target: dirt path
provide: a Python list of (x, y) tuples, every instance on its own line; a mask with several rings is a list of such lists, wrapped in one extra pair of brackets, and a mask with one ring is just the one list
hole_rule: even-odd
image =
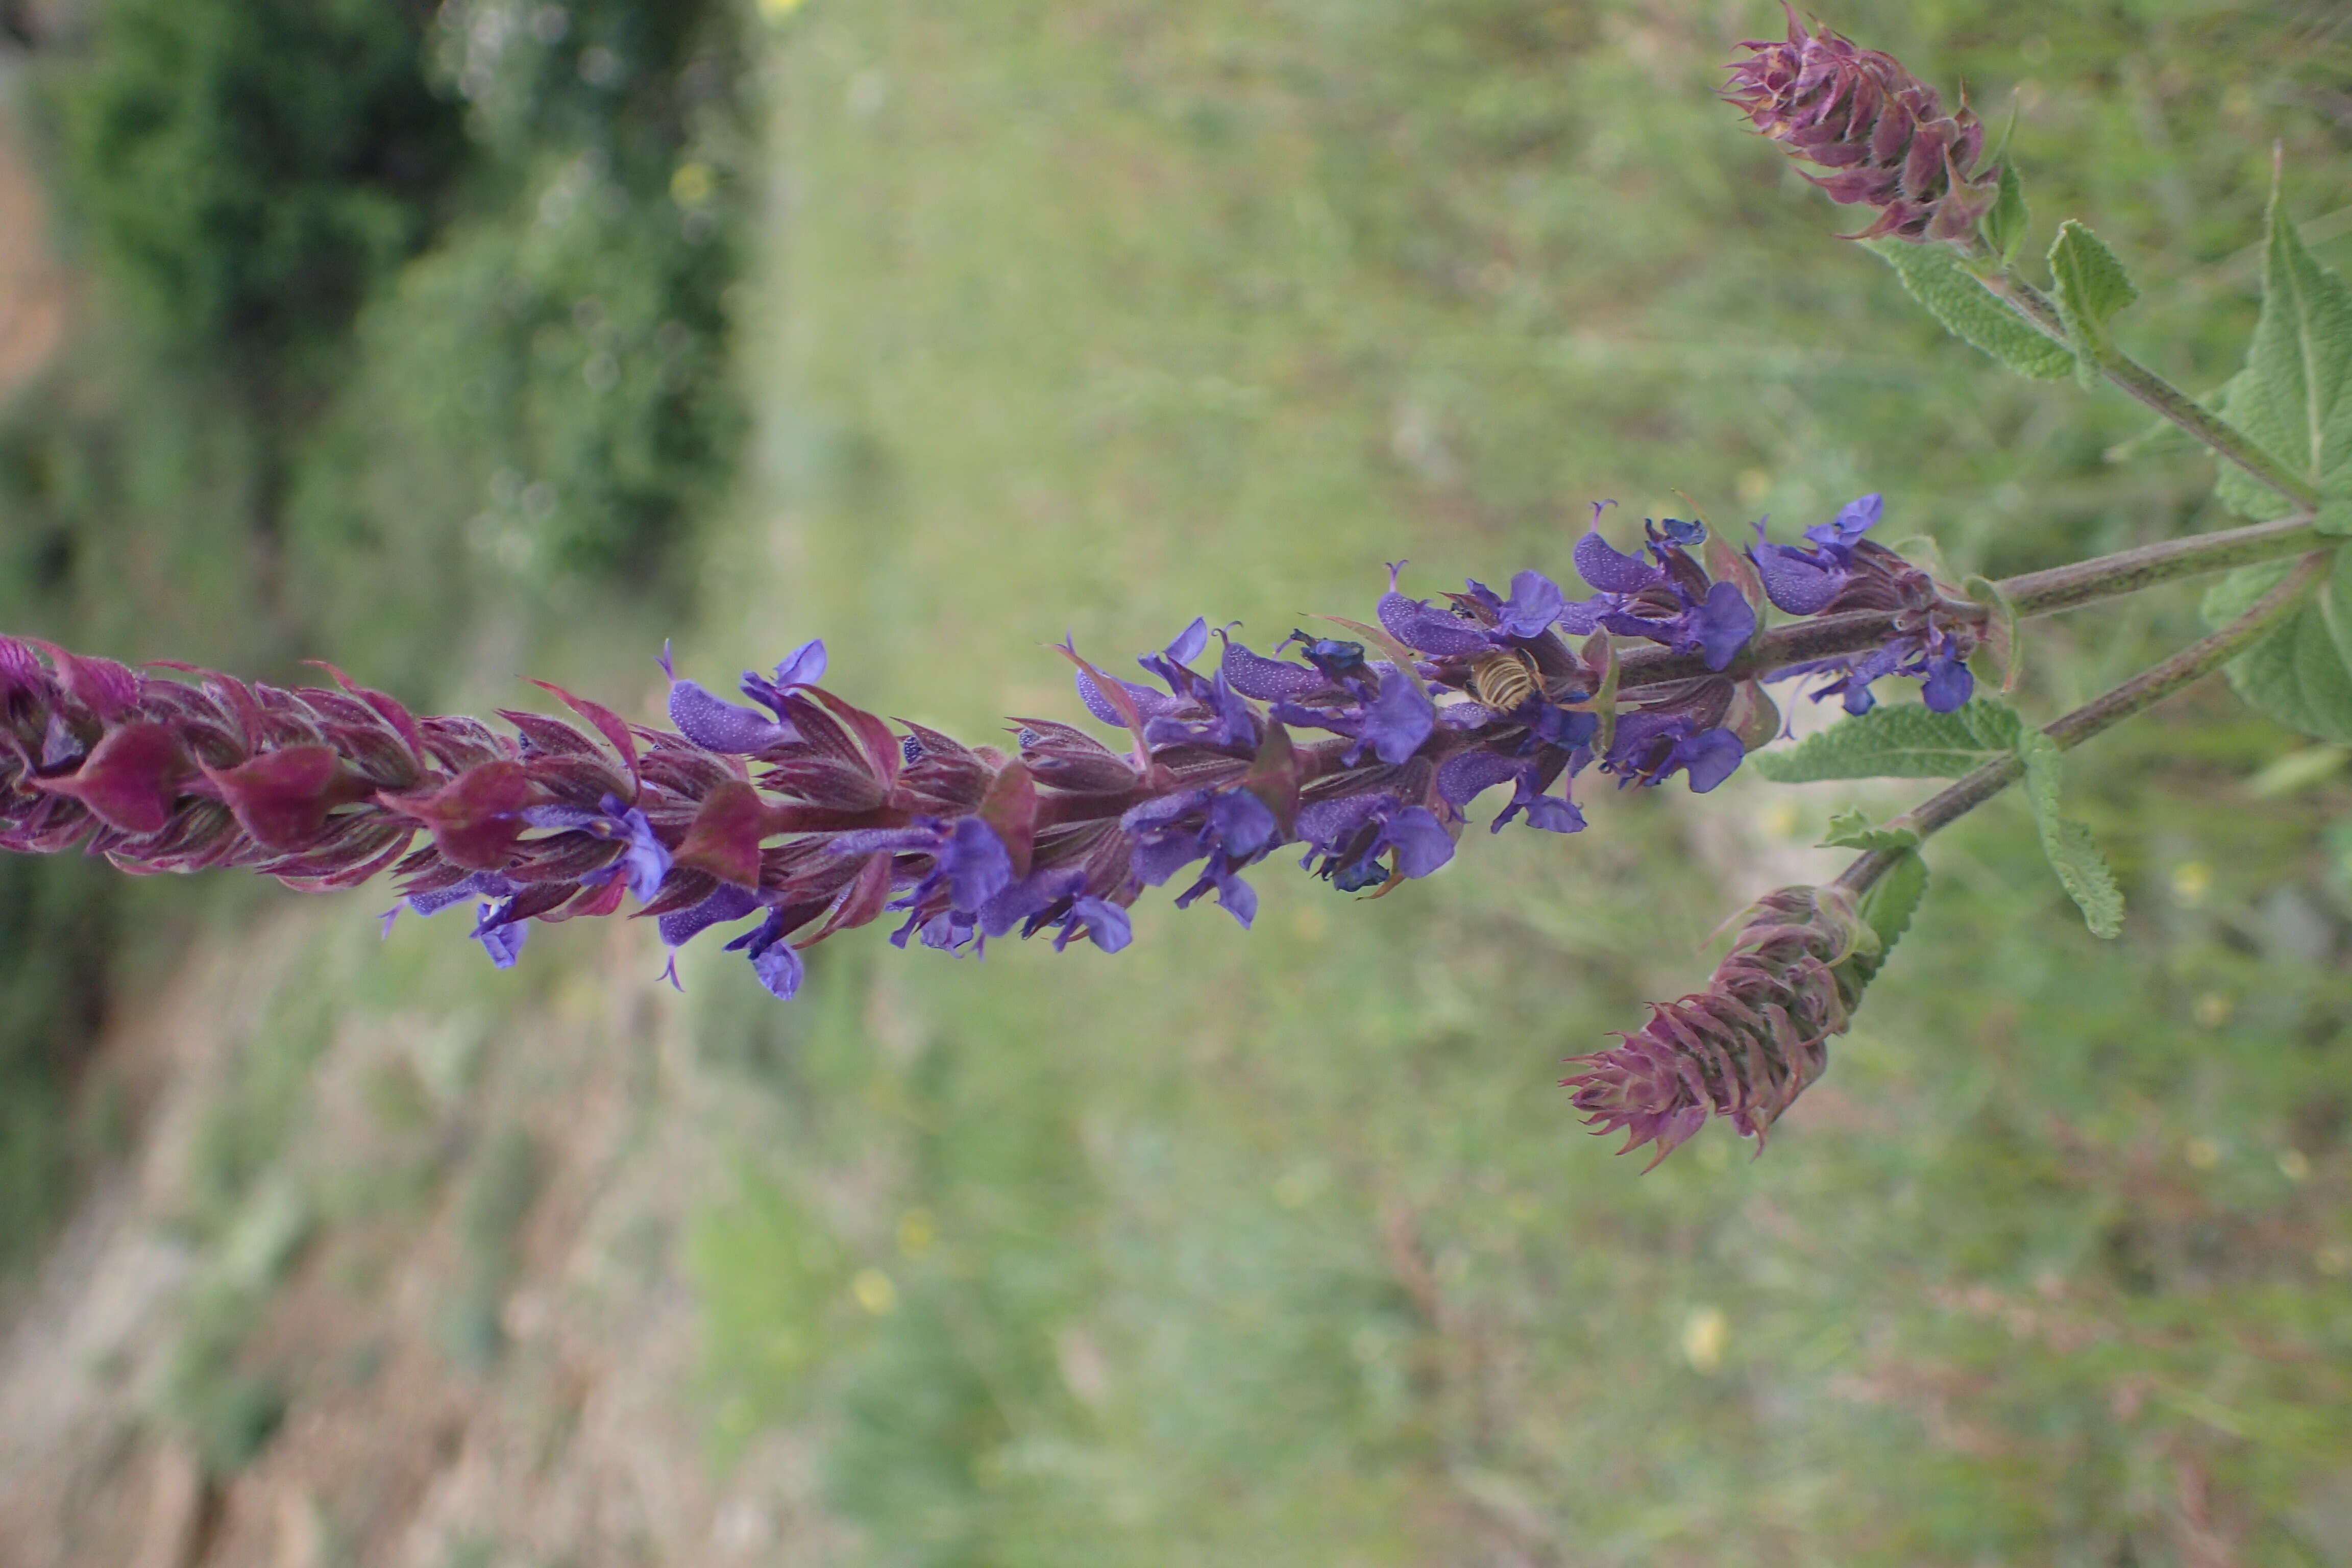
[(21, 65), (0, 52), (0, 404), (34, 378), (56, 353), (65, 335), (71, 300), (68, 276), (50, 253), (47, 241), (47, 216), (42, 194), (23, 156), (16, 120)]

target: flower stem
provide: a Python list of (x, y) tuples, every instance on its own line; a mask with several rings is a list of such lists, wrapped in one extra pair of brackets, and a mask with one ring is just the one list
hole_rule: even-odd
[[(2211, 450), (2304, 510), (2315, 509), (2318, 500), (2316, 489), (2230, 424), (2208, 411), (2159, 375), (2110, 345), (2095, 367), (2114, 384)], [(1979, 278), (1987, 289), (2044, 335), (2074, 351), (2057, 307), (2048, 297), (2007, 268)]]
[[(2002, 580), (1996, 585), (2021, 617), (2043, 616), (2196, 575), (2279, 558), (2307, 547), (2315, 521), (2308, 513), (2268, 522), (2174, 539)], [(1786, 665), (1875, 647), (1890, 634), (1890, 616), (1878, 612), (1853, 612), (1796, 621), (1764, 632), (1723, 672), (1742, 679), (1765, 675)], [(1621, 689), (1628, 690), (1708, 674), (1701, 657), (1658, 647), (1634, 647), (1620, 651)]]
[[(2216, 670), (2274, 628), (2300, 605), (2327, 572), (2335, 552), (2324, 549), (2306, 554), (2287, 575), (2245, 612), (2221, 628), (2053, 721), (2042, 731), (2061, 750), (2067, 750), (2162, 700)], [(1979, 767), (1896, 821), (1927, 837), (2000, 793), (2023, 773), (2022, 759), (2012, 753)], [(1870, 888), (1898, 859), (1901, 851), (1871, 851), (1858, 858), (1836, 879), (1836, 885), (1857, 896)]]

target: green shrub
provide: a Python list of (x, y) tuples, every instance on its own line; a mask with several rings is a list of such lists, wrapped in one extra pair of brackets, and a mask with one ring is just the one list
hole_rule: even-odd
[(65, 191), (99, 267), (147, 307), (168, 336), (186, 345), (279, 352), (301, 337), (341, 329), (372, 284), (426, 238), (431, 199), (457, 166), (462, 148), (456, 110), (429, 87), (419, 67), (421, 9), (376, 0), (117, 0), (100, 9), (95, 47), (49, 82), (62, 143)]

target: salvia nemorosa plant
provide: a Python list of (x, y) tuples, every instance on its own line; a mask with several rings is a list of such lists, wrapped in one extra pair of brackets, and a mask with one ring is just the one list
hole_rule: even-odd
[[(2221, 498), (2252, 522), (2005, 580), (1952, 582), (1873, 538), (1882, 498), (1865, 495), (1791, 542), (1735, 544), (1695, 520), (1650, 521), (1632, 554), (1591, 525), (1569, 552), (1588, 593), (1576, 598), (1538, 569), (1432, 599), (1408, 593), (1400, 563), (1370, 618), (1255, 647), (1196, 619), (1124, 680), (1062, 645), (1094, 730), (1030, 716), (989, 744), (880, 717), (828, 690), (821, 641), (740, 682), (740, 702), (672, 674), (667, 728), (648, 728), (551, 686), (572, 718), (506, 710), (510, 734), (467, 717), (423, 717), (330, 669), (332, 684), (289, 690), (177, 665), (140, 670), (42, 644), (0, 637), (0, 849), (98, 853), (132, 873), (244, 866), (305, 890), (350, 887), (388, 871), (400, 889), (391, 918), (464, 905), (493, 961), (515, 963), (530, 923), (635, 910), (675, 949), (722, 925), (770, 992), (790, 998), (803, 981), (802, 952), (835, 932), (893, 916), (892, 942), (973, 953), (1011, 934), (1125, 948), (1133, 901), (1160, 886), (1252, 922), (1255, 875), (1282, 855), (1345, 892), (1383, 896), (1449, 862), (1479, 800), (1496, 802), (1490, 830), (1582, 831), (1576, 782), (1713, 790), (1749, 760), (1777, 781), (1953, 776), (1950, 786), (1890, 823), (1840, 816), (1829, 842), (1862, 851), (1836, 880), (1759, 900), (1705, 989), (1666, 1005), (1566, 1080), (1587, 1123), (1665, 1154), (1717, 1115), (1757, 1141), (1817, 1077), (1926, 888), (1925, 839), (2015, 782), (2023, 783), (2053, 867), (2095, 932), (2115, 934), (2122, 900), (2088, 833), (2061, 812), (2062, 752), (2225, 665), (2248, 701), (2310, 734), (2352, 742), (2352, 635), (2337, 637), (2338, 536), (2352, 532), (2352, 289), (2310, 259), (2273, 200), (2264, 308), (2246, 368), (2209, 408), (2123, 354), (2106, 329), (2136, 295), (2115, 256), (2078, 223), (2059, 228), (2048, 294), (2012, 270), (2028, 220), (2020, 180), (1964, 106), (1954, 113), (1895, 60), (1791, 20), (1786, 39), (1748, 45), (1727, 95), (1838, 201), (1873, 210), (1864, 238), (1951, 331), (2025, 374), (2114, 383), (2221, 458)], [(1979, 682), (2013, 689), (2021, 622), (2163, 583), (2227, 570), (2207, 604), (2215, 632), (2083, 707), (2037, 728)], [(1770, 686), (1845, 711), (1798, 747), (1763, 751), (1786, 731)]]

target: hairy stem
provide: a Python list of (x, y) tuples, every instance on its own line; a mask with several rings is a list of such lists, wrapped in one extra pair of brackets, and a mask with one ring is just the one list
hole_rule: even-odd
[[(2231, 623), (2054, 721), (2042, 732), (2063, 751), (2161, 701), (2221, 667), (2268, 633), (2297, 607), (2326, 574), (2335, 552), (2325, 550), (2308, 553), (2286, 577)], [(1979, 767), (1896, 821), (1927, 837), (1993, 797), (2023, 774), (2023, 761), (2013, 753)], [(1857, 896), (1867, 889), (1895, 863), (1901, 852), (1871, 851), (1858, 858), (1836, 879), (1836, 885)]]
[[(2233, 426), (2204, 408), (2157, 374), (2111, 346), (2095, 367), (2114, 384), (2217, 454), (2304, 510), (2317, 507), (2316, 489)], [(2073, 349), (2055, 303), (2031, 284), (2006, 268), (1982, 279), (1985, 287), (2027, 322), (2055, 342)]]
[[(2290, 555), (2307, 546), (2315, 523), (2307, 515), (2158, 542), (2048, 570), (2014, 575), (1996, 584), (2021, 617), (2041, 616), (2169, 582)], [(1725, 671), (1738, 679), (1762, 676), (1790, 664), (1876, 647), (1890, 633), (1890, 616), (1876, 611), (1811, 617), (1765, 631)], [(1709, 674), (1701, 657), (1654, 647), (1621, 649), (1621, 689), (1628, 690)]]

